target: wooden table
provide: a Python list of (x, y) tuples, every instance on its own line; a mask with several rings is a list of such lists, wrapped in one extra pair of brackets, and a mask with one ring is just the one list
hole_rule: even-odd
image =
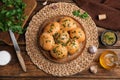
[[(4, 66), (0, 66), (0, 80), (8, 79), (13, 80), (20, 80), (18, 79), (28, 80), (26, 79), (31, 80), (46, 79), (50, 80), (49, 79), (53, 80), (54, 79), (63, 80), (63, 79), (67, 80), (71, 79), (72, 80), (78, 80), (83, 79), (83, 80), (87, 79), (91, 80), (95, 79), (99, 79), (103, 80), (103, 79), (107, 80), (114, 79), (114, 80), (118, 79), (120, 80), (120, 70), (119, 68), (109, 71), (108, 71), (104, 69), (100, 66), (98, 58), (102, 51), (107, 50), (107, 49), (115, 51), (116, 53), (120, 55), (120, 39), (118, 39), (118, 41), (114, 46), (110, 47), (106, 47), (101, 45), (100, 43), (99, 48), (99, 49), (97, 53), (97, 55), (92, 64), (90, 65), (98, 65), (98, 72), (99, 73), (95, 74), (90, 73), (88, 69), (83, 71), (82, 72), (72, 76), (64, 77), (54, 77), (51, 75), (47, 74), (41, 70), (36, 67), (31, 61), (28, 55), (27, 56), (26, 48), (25, 39), (25, 35), (23, 34), (22, 36), (21, 34), (18, 40), (19, 46), (20, 44), (20, 50), (21, 48), (23, 58), (24, 58), (27, 69), (27, 70), (26, 74), (21, 68), (18, 60), (13, 46), (10, 46), (2, 42), (0, 42), (0, 52), (1, 50), (5, 50), (9, 51), (12, 56), (12, 60), (11, 61), (8, 65)], [(27, 27), (29, 22), (30, 21), (32, 16), (42, 8), (45, 7), (42, 4), (43, 1), (44, 3), (44, 0), (38, 0), (37, 2), (38, 4), (36, 8), (25, 26)], [(62, 2), (65, 1), (63, 2), (75, 3), (71, 0), (49, 0), (48, 4), (55, 2), (62, 1)], [(106, 29), (101, 28), (98, 28), (99, 34), (99, 35)], [(120, 32), (117, 32), (118, 37), (120, 38)]]

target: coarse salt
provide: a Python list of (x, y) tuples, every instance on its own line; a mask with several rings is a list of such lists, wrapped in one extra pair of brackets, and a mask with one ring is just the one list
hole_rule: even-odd
[(9, 52), (5, 51), (0, 51), (0, 65), (2, 66), (6, 65), (10, 62), (11, 58), (11, 56)]

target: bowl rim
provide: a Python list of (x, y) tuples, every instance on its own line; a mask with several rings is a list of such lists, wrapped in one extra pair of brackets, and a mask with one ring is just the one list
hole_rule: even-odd
[(116, 67), (118, 65), (114, 64), (114, 65), (111, 69), (110, 65), (109, 68), (107, 68), (101, 64), (103, 63), (101, 59), (101, 58), (107, 54), (114, 54), (116, 56), (117, 62), (119, 58), (117, 54), (117, 53), (111, 50), (106, 50), (102, 52), (101, 53), (101, 54), (99, 58), (99, 62), (102, 67), (107, 70), (110, 70)]
[[(115, 31), (109, 30), (107, 30), (103, 32), (102, 33), (100, 37), (100, 40), (103, 45), (108, 46), (113, 46), (115, 43), (116, 45), (116, 43), (118, 39), (117, 33)], [(107, 32), (111, 32), (115, 34), (116, 38), (115, 42), (112, 44), (106, 44), (104, 41), (103, 43), (102, 37), (103, 39), (103, 35)]]

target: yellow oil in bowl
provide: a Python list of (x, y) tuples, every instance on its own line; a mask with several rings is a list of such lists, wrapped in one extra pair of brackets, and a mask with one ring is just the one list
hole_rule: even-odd
[(112, 51), (108, 50), (105, 51), (101, 54), (99, 59), (100, 61), (101, 66), (106, 69), (108, 70), (112, 69), (116, 67), (116, 63), (114, 62), (118, 61), (118, 57), (116, 53)]

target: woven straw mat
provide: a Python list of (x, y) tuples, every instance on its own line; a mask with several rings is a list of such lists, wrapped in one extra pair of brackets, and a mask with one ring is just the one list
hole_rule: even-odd
[[(67, 76), (75, 74), (84, 70), (88, 67), (93, 60), (95, 56), (95, 54), (92, 54), (88, 53), (88, 48), (90, 45), (94, 45), (94, 46), (98, 47), (98, 39), (97, 41), (98, 33), (97, 28), (95, 24), (91, 18), (90, 16), (86, 19), (82, 19), (79, 17), (77, 17), (73, 16), (72, 12), (76, 10), (80, 10), (81, 13), (85, 12), (84, 11), (75, 5), (70, 3), (58, 2), (60, 3), (53, 3), (44, 7), (44, 8), (40, 10), (37, 14), (33, 16), (32, 20), (30, 22), (25, 35), (26, 37), (26, 48), (27, 52), (31, 59), (34, 64), (39, 68), (45, 72), (54, 76)], [(68, 63), (61, 64), (50, 61), (43, 56), (38, 47), (37, 42), (37, 38), (40, 26), (45, 20), (55, 16), (59, 16), (60, 15), (67, 15), (72, 17), (76, 19), (84, 28), (86, 36), (86, 44), (84, 49), (81, 55), (77, 57), (77, 58), (73, 60)]]

